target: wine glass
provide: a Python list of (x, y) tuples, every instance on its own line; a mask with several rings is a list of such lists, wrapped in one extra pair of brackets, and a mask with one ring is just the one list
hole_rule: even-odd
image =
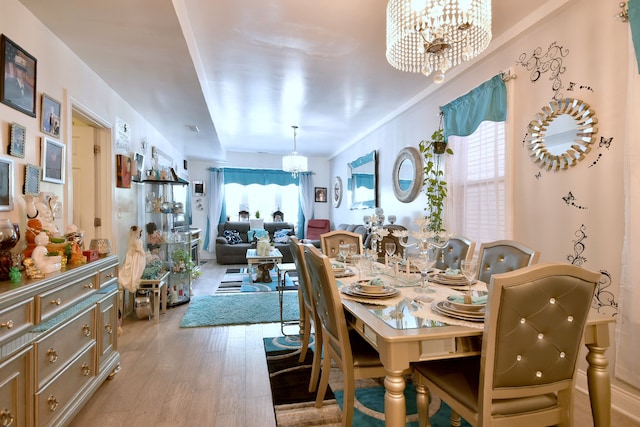
[(363, 273), (363, 271), (367, 262), (367, 257), (363, 254), (355, 254), (351, 256), (354, 264), (358, 270), (358, 278), (360, 282), (362, 281)]
[(428, 252), (421, 252), (418, 254), (412, 255), (410, 258), (410, 262), (417, 267), (420, 271), (422, 279), (421, 286), (420, 288), (416, 288), (415, 291), (419, 293), (434, 293), (436, 289), (430, 288), (428, 280), (428, 271), (435, 263), (435, 259), (432, 257), (430, 257)]
[(340, 243), (338, 249), (339, 247), (339, 256), (342, 257), (343, 261), (343, 267), (346, 271), (346, 258), (349, 253), (349, 244), (344, 243)]
[[(474, 278), (477, 273), (478, 269), (478, 263), (476, 259), (466, 260), (461, 262), (461, 266), (462, 272), (468, 282), (468, 299), (471, 300), (471, 286)], [(467, 303), (467, 299), (465, 296), (465, 303)], [(469, 300), (468, 303), (472, 303)]]
[(392, 242), (385, 243), (385, 246), (384, 246), (386, 254), (388, 259), (391, 259), (391, 256), (395, 253), (396, 249), (396, 244)]
[[(358, 253), (357, 244), (353, 243), (348, 244), (349, 247), (348, 252), (348, 257), (352, 259)], [(355, 261), (354, 264), (355, 266)]]

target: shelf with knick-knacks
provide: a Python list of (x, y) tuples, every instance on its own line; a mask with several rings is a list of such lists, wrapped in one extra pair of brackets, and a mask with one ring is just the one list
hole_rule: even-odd
[(143, 240), (147, 254), (147, 264), (142, 278), (147, 281), (168, 273), (167, 293), (161, 297), (166, 298), (167, 306), (170, 307), (190, 302), (190, 294), (192, 271), (194, 264), (191, 258), (191, 233), (188, 221), (189, 215), (189, 205), (187, 201), (189, 182), (181, 179), (175, 180), (154, 180), (142, 180), (145, 188), (145, 224), (143, 236)]

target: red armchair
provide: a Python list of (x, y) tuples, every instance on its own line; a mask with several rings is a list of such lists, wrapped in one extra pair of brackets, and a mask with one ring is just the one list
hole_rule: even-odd
[(320, 246), (320, 235), (326, 233), (330, 231), (330, 221), (326, 219), (310, 219), (307, 223), (307, 227), (305, 237), (302, 241), (304, 243), (310, 243), (319, 248)]

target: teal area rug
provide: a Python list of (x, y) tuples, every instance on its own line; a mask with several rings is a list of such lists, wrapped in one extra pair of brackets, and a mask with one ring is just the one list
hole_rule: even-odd
[[(213, 326), (280, 322), (278, 292), (248, 292), (246, 293), (239, 293), (215, 295), (197, 295), (192, 298), (188, 308), (180, 324), (180, 328), (208, 327)], [(286, 291), (283, 295), (283, 317), (285, 321), (296, 320), (300, 318), (297, 292)]]

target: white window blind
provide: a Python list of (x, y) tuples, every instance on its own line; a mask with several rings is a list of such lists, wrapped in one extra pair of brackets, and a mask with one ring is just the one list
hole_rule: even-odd
[(448, 206), (451, 214), (450, 228), (453, 233), (465, 236), (475, 242), (486, 242), (505, 238), (505, 122), (494, 122), (486, 121), (481, 123), (474, 133), (466, 137), (451, 136), (448, 141), (455, 154), (449, 160), (450, 201)]

